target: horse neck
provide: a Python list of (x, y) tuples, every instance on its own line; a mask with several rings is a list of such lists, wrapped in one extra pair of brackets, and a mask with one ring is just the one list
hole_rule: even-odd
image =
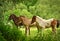
[(32, 21), (32, 20), (33, 19), (29, 19), (30, 25)]
[(32, 19), (26, 18), (25, 19), (26, 21), (31, 22)]
[(45, 22), (46, 20), (40, 17), (37, 17), (36, 20), (37, 22), (41, 21), (39, 22)]
[(26, 22), (26, 18), (25, 17), (21, 17), (21, 20), (24, 24)]
[(12, 18), (14, 22), (19, 19), (18, 18), (18, 17), (15, 16)]

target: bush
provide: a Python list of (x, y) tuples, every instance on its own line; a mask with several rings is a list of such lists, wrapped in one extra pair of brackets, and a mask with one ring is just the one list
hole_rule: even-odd
[(7, 40), (3, 37), (1, 31), (0, 33), (0, 41), (5, 41)]
[(23, 36), (21, 31), (19, 29), (15, 28), (10, 28), (10, 26), (6, 25), (2, 26), (4, 25), (0, 25), (0, 30), (2, 34), (3, 37), (8, 41), (21, 41), (22, 40), (22, 36)]

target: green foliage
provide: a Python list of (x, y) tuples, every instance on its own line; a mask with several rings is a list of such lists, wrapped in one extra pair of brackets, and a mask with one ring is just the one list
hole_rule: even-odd
[(59, 32), (56, 34), (50, 33), (52, 32), (48, 30), (48, 31), (45, 32), (44, 30), (45, 34), (44, 32), (43, 36), (41, 36), (41, 33), (40, 33), (33, 37), (31, 37), (29, 41), (60, 41), (59, 37), (60, 37), (60, 34), (59, 36), (60, 33), (60, 31), (56, 31)]
[[(44, 34), (44, 37), (43, 38), (39, 35), (38, 36), (36, 35), (35, 37), (33, 37), (31, 39), (29, 38), (29, 39), (28, 38), (22, 35), (22, 32), (18, 29), (16, 29), (14, 23), (12, 22), (12, 24), (13, 26), (12, 26), (12, 29), (11, 26), (8, 25), (5, 25), (7, 23), (7, 21), (11, 13), (12, 14), (12, 13), (15, 14), (16, 16), (21, 16), (22, 15), (26, 16), (26, 17), (28, 17), (28, 18), (32, 18), (32, 16), (36, 15), (37, 16), (37, 15), (45, 19), (55, 18), (55, 19), (60, 19), (60, 0), (0, 0), (0, 31), (2, 34), (0, 34), (0, 41), (25, 41), (26, 40), (26, 41), (41, 41), (42, 40), (42, 41), (60, 41), (59, 37), (60, 38), (60, 35), (59, 35), (60, 33), (58, 29), (58, 34), (53, 38), (53, 35), (49, 32), (49, 34)], [(58, 37), (56, 38), (56, 37)], [(39, 36), (40, 36), (40, 37)], [(26, 38), (26, 39), (25, 39)], [(54, 38), (55, 38), (55, 39)], [(26, 39), (27, 39), (27, 40)], [(30, 40), (29, 39), (30, 39)]]
[(1, 32), (3, 37), (8, 41), (19, 41), (17, 40), (21, 41), (20, 40), (22, 41), (23, 40), (22, 36), (23, 36), (21, 31), (16, 28), (11, 28), (10, 26), (6, 25), (2, 26), (4, 25), (0, 25), (0, 30)]
[(1, 31), (0, 33), (0, 41), (5, 41), (7, 40), (3, 37)]
[[(5, 10), (4, 14), (6, 18), (6, 19), (4, 17), (5, 21), (7, 19), (8, 19), (9, 16), (7, 15), (10, 15), (12, 13), (16, 14), (18, 16), (23, 15), (29, 17), (27, 18), (31, 18), (33, 15), (37, 15), (41, 17), (46, 19), (53, 18), (59, 19), (60, 17), (60, 13), (59, 15), (60, 11), (59, 13), (60, 10), (59, 9), (60, 7), (58, 3), (60, 2), (59, 0), (56, 1), (56, 0), (51, 1), (53, 0), (14, 0), (16, 1), (12, 0), (4, 0), (6, 1), (1, 1), (3, 4), (4, 2), (3, 7), (2, 5), (4, 12)], [(20, 2), (20, 3), (19, 4), (19, 2)]]
[(16, 4), (16, 9), (22, 9), (20, 10), (24, 9), (27, 9), (27, 6), (22, 3), (18, 3), (20, 4)]
[(21, 13), (21, 15), (23, 15), (29, 18), (32, 18), (32, 14), (26, 10), (24, 8)]

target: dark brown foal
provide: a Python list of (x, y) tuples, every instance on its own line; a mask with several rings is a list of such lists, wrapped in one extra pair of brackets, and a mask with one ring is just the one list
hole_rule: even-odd
[(19, 25), (20, 27), (22, 24), (20, 20), (20, 18), (13, 14), (12, 13), (9, 17), (8, 21), (11, 20), (13, 20), (15, 25), (17, 26), (17, 29)]

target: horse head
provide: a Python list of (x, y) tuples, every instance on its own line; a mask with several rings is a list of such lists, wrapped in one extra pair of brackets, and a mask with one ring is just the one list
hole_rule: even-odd
[(11, 20), (16, 21), (18, 18), (15, 16), (17, 15), (11, 14), (8, 19), (7, 23)]
[(36, 16), (33, 16), (32, 19), (31, 24), (35, 22), (36, 22)]
[(10, 15), (8, 20), (11, 20), (16, 17), (14, 14), (12, 14)]

